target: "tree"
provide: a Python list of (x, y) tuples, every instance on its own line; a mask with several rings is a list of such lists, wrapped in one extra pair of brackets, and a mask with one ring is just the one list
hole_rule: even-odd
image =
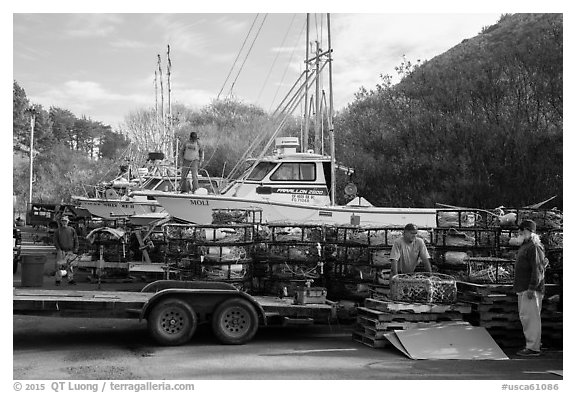
[(104, 134), (100, 139), (99, 150), (100, 158), (114, 159), (118, 158), (125, 150), (128, 146), (130, 142), (124, 135), (113, 132), (108, 126), (108, 129), (104, 129)]
[(505, 17), (495, 27), (485, 28), (479, 36), (466, 41), (434, 59), (415, 66), (405, 62), (396, 69), (402, 77), (400, 84), (392, 85), (389, 75), (373, 90), (361, 89), (353, 102), (337, 116), (338, 156), (347, 164), (357, 168), (356, 179), (364, 196), (378, 204), (398, 206), (434, 206), (436, 201), (461, 206), (493, 207), (501, 204), (523, 206), (562, 192), (562, 15), (544, 14), (522, 14)]
[(52, 128), (54, 139), (59, 143), (65, 143), (67, 147), (72, 147), (72, 140), (71, 136), (73, 132), (74, 126), (76, 120), (76, 116), (68, 110), (56, 107), (51, 107), (49, 111), (49, 115), (52, 122)]
[(29, 140), (30, 128), (30, 115), (26, 112), (30, 106), (29, 101), (23, 88), (20, 87), (18, 83), (14, 80), (13, 85), (13, 137), (15, 142), (24, 144), (27, 137)]

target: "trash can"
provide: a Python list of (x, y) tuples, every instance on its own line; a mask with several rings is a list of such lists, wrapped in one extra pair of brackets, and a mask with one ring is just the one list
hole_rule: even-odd
[(46, 260), (45, 255), (22, 255), (21, 266), (22, 264), (21, 285), (24, 287), (39, 287), (43, 286), (44, 265)]

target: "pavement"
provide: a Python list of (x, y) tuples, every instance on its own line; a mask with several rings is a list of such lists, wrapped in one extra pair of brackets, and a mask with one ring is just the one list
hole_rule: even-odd
[[(261, 328), (251, 343), (240, 346), (226, 346), (219, 343), (207, 325), (201, 326), (189, 344), (177, 347), (160, 347), (148, 335), (145, 323), (137, 320), (66, 318), (13, 315), (13, 379), (78, 379), (135, 380), (139, 379), (198, 380), (275, 380), (279, 379), (296, 380), (478, 380), (563, 380), (551, 370), (563, 370), (563, 353), (561, 349), (547, 350), (538, 358), (521, 358), (515, 355), (517, 348), (503, 348), (510, 359), (498, 361), (448, 360), (418, 361), (409, 359), (393, 348), (374, 349), (353, 341), (351, 337), (352, 324), (342, 324), (279, 328)], [(105, 282), (100, 285), (101, 290), (137, 291), (147, 284), (142, 281), (127, 282)], [(79, 274), (76, 290), (98, 290), (98, 284), (87, 281), (85, 275)], [(53, 277), (44, 276), (43, 289), (70, 289), (66, 284), (55, 288)], [(13, 277), (14, 287), (20, 287), (21, 281), (20, 270)]]

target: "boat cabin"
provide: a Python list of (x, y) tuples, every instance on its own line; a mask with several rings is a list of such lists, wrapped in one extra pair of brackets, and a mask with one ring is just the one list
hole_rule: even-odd
[(249, 160), (250, 168), (237, 180), (233, 182), (223, 191), (222, 195), (248, 199), (265, 200), (271, 200), (279, 202), (300, 203), (325, 206), (330, 204), (331, 164), (330, 157), (309, 152), (303, 153), (296, 152), (296, 148), (292, 145), (282, 145), (283, 141), (296, 139), (297, 146), (297, 138), (277, 138), (282, 140), (278, 141), (273, 155), (265, 157), (254, 166), (255, 160)]

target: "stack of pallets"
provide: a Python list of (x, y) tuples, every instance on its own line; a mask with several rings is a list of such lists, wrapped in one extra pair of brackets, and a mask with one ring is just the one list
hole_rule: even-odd
[(364, 307), (359, 307), (356, 328), (353, 334), (353, 340), (374, 348), (383, 348), (391, 345), (384, 335), (395, 330), (403, 330), (430, 327), (442, 322), (457, 322), (464, 323), (463, 316), (471, 311), (470, 305), (462, 304), (430, 304), (408, 303), (379, 299), (366, 298)]
[[(471, 305), (472, 311), (466, 318), (472, 325), (485, 327), (497, 343), (504, 347), (516, 347), (524, 345), (525, 341), (518, 312), (518, 298), (516, 294), (511, 292), (511, 286), (506, 285), (498, 286), (479, 286), (467, 283), (459, 283), (459, 299)], [(543, 305), (541, 314), (542, 326), (542, 342), (547, 346), (556, 346), (562, 343), (562, 312), (558, 311), (558, 303), (547, 301), (551, 294), (547, 293)], [(549, 292), (553, 292), (555, 288), (551, 286)]]

